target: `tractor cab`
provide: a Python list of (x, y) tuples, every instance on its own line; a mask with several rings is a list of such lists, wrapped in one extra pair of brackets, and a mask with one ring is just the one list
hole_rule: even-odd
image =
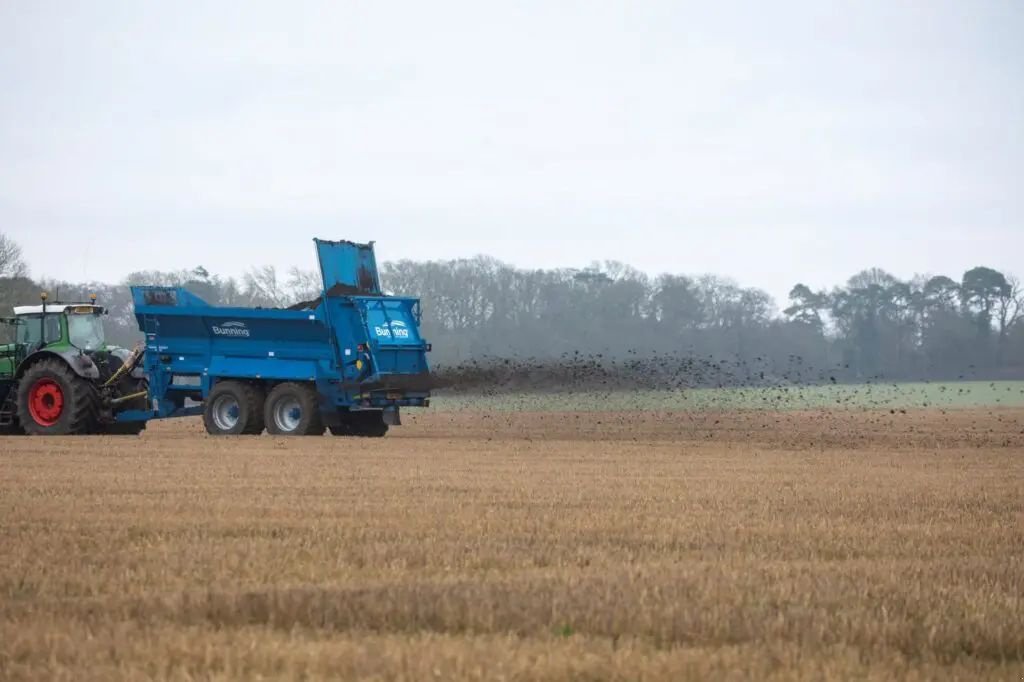
[(90, 354), (105, 348), (105, 339), (102, 316), (105, 312), (104, 308), (93, 303), (50, 304), (49, 305), (19, 306), (13, 309), (18, 322), (15, 342), (31, 352), (51, 346), (66, 346)]

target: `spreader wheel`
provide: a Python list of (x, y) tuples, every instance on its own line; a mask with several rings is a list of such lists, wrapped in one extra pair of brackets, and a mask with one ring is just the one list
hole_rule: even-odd
[(20, 380), (18, 388), (18, 421), (25, 432), (31, 435), (66, 435), (90, 433), (96, 429), (96, 416), (99, 405), (98, 395), (91, 383), (73, 373), (63, 361), (48, 358), (29, 367)]
[(261, 433), (264, 427), (263, 418), (263, 408), (264, 394), (260, 387), (240, 381), (220, 381), (214, 387), (204, 402), (203, 419), (207, 432), (213, 435), (241, 435), (246, 434), (255, 435)]
[(268, 434), (274, 435), (293, 436), (310, 435), (322, 435), (325, 429), (320, 413), (317, 392), (312, 385), (290, 382), (277, 385), (272, 389), (266, 400), (264, 418)]

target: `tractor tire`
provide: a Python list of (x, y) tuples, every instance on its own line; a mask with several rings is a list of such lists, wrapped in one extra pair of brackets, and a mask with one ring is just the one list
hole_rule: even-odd
[(62, 360), (46, 359), (38, 362), (27, 369), (19, 381), (17, 400), (18, 422), (28, 435), (76, 435), (92, 433), (96, 430), (99, 407), (99, 395), (92, 383), (74, 373)]
[(203, 420), (205, 428), (210, 435), (257, 435), (264, 430), (263, 415), (264, 392), (260, 387), (241, 381), (228, 380), (217, 382), (204, 404)]
[(312, 385), (290, 382), (277, 385), (270, 393), (266, 400), (264, 418), (268, 434), (274, 435), (289, 436), (323, 435), (325, 428), (320, 414), (319, 403), (316, 390)]

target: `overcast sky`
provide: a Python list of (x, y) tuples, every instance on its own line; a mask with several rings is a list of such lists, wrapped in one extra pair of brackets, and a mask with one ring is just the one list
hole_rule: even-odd
[(203, 267), (236, 276), (253, 264), (314, 267), (312, 237), (377, 240), (378, 259), (440, 259), (488, 254), (523, 267), (584, 266), (593, 260), (618, 259), (648, 272), (719, 273), (782, 298), (796, 280), (823, 288), (876, 264), (904, 277), (920, 272), (953, 274), (982, 263), (1024, 275), (1024, 2), (973, 0), (918, 2), (761, 2), (251, 2), (61, 2), (0, 0), (0, 229), (21, 242), (34, 276), (117, 281), (131, 270)]

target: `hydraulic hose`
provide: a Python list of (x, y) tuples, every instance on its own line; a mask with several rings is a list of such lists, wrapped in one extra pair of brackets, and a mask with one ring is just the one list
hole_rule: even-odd
[(126, 374), (131, 372), (137, 365), (144, 353), (144, 349), (142, 345), (138, 343), (132, 351), (128, 358), (117, 371), (108, 378), (102, 385), (104, 388), (109, 386), (117, 381)]

